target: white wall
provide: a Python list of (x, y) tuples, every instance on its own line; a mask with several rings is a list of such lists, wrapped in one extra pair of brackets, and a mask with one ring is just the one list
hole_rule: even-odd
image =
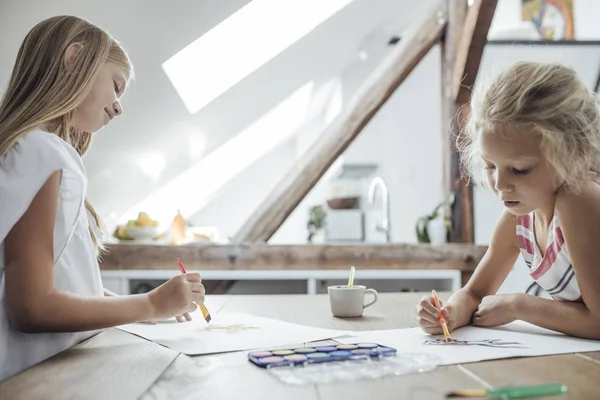
[[(194, 224), (200, 226), (216, 226), (224, 236), (232, 236), (241, 226), (249, 211), (256, 209), (263, 199), (263, 193), (255, 188), (268, 184), (275, 185), (293, 164), (295, 150), (293, 141), (287, 141), (271, 152), (266, 155), (264, 159), (250, 166), (244, 173), (237, 176), (215, 195), (202, 210), (191, 218)], [(243, 193), (243, 205), (240, 206), (239, 193)], [(202, 181), (197, 183), (201, 185)]]
[[(377, 174), (385, 180), (389, 188), (391, 201), (391, 220), (392, 242), (416, 243), (414, 226), (418, 217), (430, 212), (443, 199), (442, 166), (442, 147), (440, 52), (439, 46), (435, 46), (384, 105), (355, 141), (350, 146), (344, 156), (346, 161), (352, 163), (372, 163), (380, 165)], [(347, 74), (345, 82), (350, 89), (356, 84), (357, 75)]]

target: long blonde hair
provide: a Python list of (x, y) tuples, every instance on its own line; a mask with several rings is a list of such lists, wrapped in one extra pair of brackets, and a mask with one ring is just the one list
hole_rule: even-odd
[(457, 138), (457, 145), (462, 154), (462, 165), (478, 185), (485, 182), (484, 165), (479, 153), (478, 136), (482, 130), (499, 134), (509, 131), (522, 135), (531, 134), (540, 136), (542, 151), (562, 183), (561, 189), (577, 193), (584, 181), (589, 179), (590, 172), (600, 172), (600, 110), (591, 91), (586, 88), (573, 69), (556, 63), (518, 62), (506, 71), (498, 75), (488, 87), (481, 86), (474, 92), (470, 107), (470, 112), (464, 133)]
[[(133, 70), (130, 60), (123, 48), (107, 32), (84, 20), (73, 16), (56, 16), (38, 23), (26, 36), (19, 50), (9, 83), (0, 103), (0, 156), (6, 154), (18, 140), (31, 131), (41, 126), (54, 133), (70, 144), (82, 155), (89, 149), (92, 139), (92, 133), (78, 130), (70, 125), (70, 118), (74, 110), (80, 105), (90, 92), (103, 65), (108, 61), (125, 68), (131, 78)], [(104, 230), (104, 225), (86, 196), (85, 205), (99, 229)], [(79, 49), (66, 66), (64, 61), (66, 48), (75, 43), (80, 43)], [(101, 242), (90, 225), (89, 229), (95, 244), (99, 249), (103, 249)]]

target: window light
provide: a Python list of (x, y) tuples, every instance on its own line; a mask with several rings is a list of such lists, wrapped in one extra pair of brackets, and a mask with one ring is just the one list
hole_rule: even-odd
[(162, 66), (190, 113), (194, 114), (209, 103), (290, 46), (354, 0), (252, 0), (228, 18), (169, 59)]
[(305, 84), (244, 130), (153, 194), (123, 214), (119, 220), (124, 221), (135, 218), (140, 211), (148, 212), (154, 220), (169, 224), (179, 209), (186, 218), (199, 211), (222, 186), (273, 148), (295, 133), (303, 124), (312, 97), (313, 81)]

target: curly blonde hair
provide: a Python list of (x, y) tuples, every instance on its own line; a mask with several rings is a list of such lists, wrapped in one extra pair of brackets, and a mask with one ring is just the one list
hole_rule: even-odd
[(540, 136), (542, 152), (556, 173), (562, 184), (561, 188), (576, 193), (580, 190), (583, 182), (589, 179), (590, 172), (600, 172), (600, 110), (591, 91), (586, 88), (573, 69), (554, 63), (519, 62), (497, 76), (489, 86), (476, 88), (470, 103), (470, 112), (463, 131), (457, 138), (456, 143), (461, 156), (461, 167), (479, 185), (485, 185), (484, 165), (479, 151), (478, 136), (482, 130), (499, 134), (509, 131), (521, 135), (530, 134)]

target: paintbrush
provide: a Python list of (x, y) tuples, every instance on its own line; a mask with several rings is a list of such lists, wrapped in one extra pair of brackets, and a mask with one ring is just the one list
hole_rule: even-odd
[[(210, 314), (208, 310), (205, 306), (204, 304), (200, 304), (199, 307), (201, 309), (203, 316), (207, 323), (209, 323), (212, 319)], [(181, 262), (179, 258), (177, 258), (176, 261), (182, 274), (186, 274), (187, 273)]]
[(355, 273), (355, 267), (353, 266), (351, 266), (350, 273), (349, 281), (348, 282), (348, 286), (349, 288), (353, 288), (354, 277)]
[(565, 393), (567, 392), (567, 386), (563, 384), (551, 384), (549, 385), (542, 385), (519, 387), (510, 387), (494, 389), (476, 389), (460, 390), (451, 392), (445, 395), (447, 398), (462, 397), (483, 397), (492, 398), (513, 399), (529, 397), (533, 397), (553, 395)]
[(436, 290), (432, 290), (432, 294), (435, 306), (439, 312), (439, 321), (441, 322), (446, 342), (450, 342), (452, 340), (446, 323), (446, 319), (442, 312), (440, 304), (438, 298)]

